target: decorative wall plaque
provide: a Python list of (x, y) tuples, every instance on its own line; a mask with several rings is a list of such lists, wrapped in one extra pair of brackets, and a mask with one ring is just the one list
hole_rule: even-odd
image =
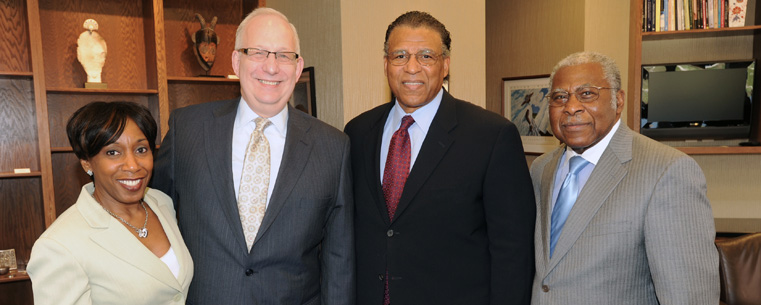
[(196, 15), (201, 25), (201, 29), (195, 32), (191, 37), (194, 44), (193, 50), (200, 65), (206, 72), (206, 76), (209, 76), (209, 71), (213, 65), (215, 60), (217, 47), (219, 43), (219, 39), (214, 29), (217, 22), (217, 16), (213, 17), (210, 23), (206, 23), (205, 19), (200, 14), (196, 13)]
[(0, 267), (7, 267), (11, 270), (17, 269), (17, 263), (15, 253), (15, 249), (7, 249), (5, 250), (0, 250)]

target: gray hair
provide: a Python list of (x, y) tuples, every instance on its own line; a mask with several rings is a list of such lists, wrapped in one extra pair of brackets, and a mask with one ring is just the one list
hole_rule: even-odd
[[(604, 77), (611, 88), (616, 88), (617, 90), (621, 90), (621, 79), (620, 72), (615, 61), (611, 58), (601, 53), (589, 51), (583, 51), (569, 55), (557, 63), (551, 72), (549, 88), (552, 89), (554, 77), (557, 71), (565, 67), (573, 66), (591, 63), (595, 63), (600, 64), (604, 74)], [(612, 94), (611, 102), (614, 108), (616, 108), (617, 100), (616, 93)]]
[(294, 25), (290, 23), (288, 19), (285, 15), (280, 12), (276, 10), (271, 8), (262, 7), (255, 9), (244, 18), (238, 27), (236, 32), (235, 43), (235, 50), (243, 48), (241, 40), (243, 29), (245, 29), (247, 25), (254, 17), (262, 15), (273, 15), (278, 16), (285, 20), (290, 26), (294, 34), (296, 48), (295, 52), (300, 55), (300, 40), (296, 29)]

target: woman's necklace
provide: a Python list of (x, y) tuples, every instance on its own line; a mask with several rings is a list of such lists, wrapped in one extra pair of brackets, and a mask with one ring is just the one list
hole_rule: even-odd
[(138, 228), (134, 226), (121, 217), (115, 214), (109, 210), (107, 209), (101, 204), (104, 210), (114, 217), (118, 219), (125, 224), (134, 229), (140, 238), (146, 238), (148, 234), (147, 226), (148, 216), (147, 210), (145, 206), (144, 202), (141, 198), (140, 203), (146, 214), (145, 220), (143, 225), (142, 228)]

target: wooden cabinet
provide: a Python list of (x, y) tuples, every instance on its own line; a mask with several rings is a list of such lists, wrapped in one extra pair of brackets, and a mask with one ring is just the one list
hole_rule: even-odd
[[(160, 126), (160, 136), (166, 134), (169, 114), (173, 109), (189, 105), (238, 96), (240, 91), (238, 81), (220, 77), (198, 77), (203, 73), (193, 53), (190, 36), (201, 27), (194, 13), (199, 13), (208, 20), (218, 16), (216, 31), (220, 39), (215, 63), (209, 74), (220, 76), (232, 75), (231, 58), (237, 26), (246, 14), (256, 7), (264, 6), (264, 0), (136, 0), (114, 1), (88, 0), (0, 0), (0, 233), (0, 249), (14, 248), (18, 259), (27, 262), (34, 240), (64, 211), (74, 203), (83, 184), (89, 180), (69, 146), (64, 125), (75, 110), (92, 101), (132, 101), (149, 107)], [(84, 29), (81, 24), (90, 17), (99, 23), (99, 32), (107, 42), (108, 53), (101, 80), (108, 85), (107, 89), (85, 89), (86, 74), (76, 58), (77, 38)], [(8, 296), (13, 295), (11, 303), (32, 304), (30, 281), (0, 279), (0, 296), (4, 305)]]
[[(631, 0), (630, 38), (628, 99), (627, 103), (628, 121), (632, 130), (640, 131), (641, 71), (641, 66), (646, 65), (687, 62), (713, 62), (738, 61), (752, 59), (759, 61), (761, 57), (761, 25), (728, 28), (657, 32), (642, 32), (642, 25), (643, 21), (642, 12), (643, 0)], [(754, 154), (761, 153), (761, 147), (751, 147), (737, 146), (737, 142), (717, 141), (706, 145), (696, 146), (681, 146), (685, 143), (677, 143), (679, 149), (690, 154)], [(761, 113), (759, 105), (761, 94), (761, 82), (756, 75), (753, 98), (754, 108), (753, 116), (755, 121), (751, 129), (751, 138), (757, 141), (760, 137), (761, 123)], [(761, 19), (760, 8), (747, 14), (754, 14), (757, 25)], [(756, 67), (761, 63), (757, 62)]]

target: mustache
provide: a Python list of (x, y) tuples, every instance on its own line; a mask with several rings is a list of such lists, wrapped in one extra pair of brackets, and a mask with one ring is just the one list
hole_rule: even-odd
[(578, 114), (574, 114), (576, 115), (571, 115), (567, 116), (560, 121), (561, 125), (573, 125), (584, 124), (588, 123)]

